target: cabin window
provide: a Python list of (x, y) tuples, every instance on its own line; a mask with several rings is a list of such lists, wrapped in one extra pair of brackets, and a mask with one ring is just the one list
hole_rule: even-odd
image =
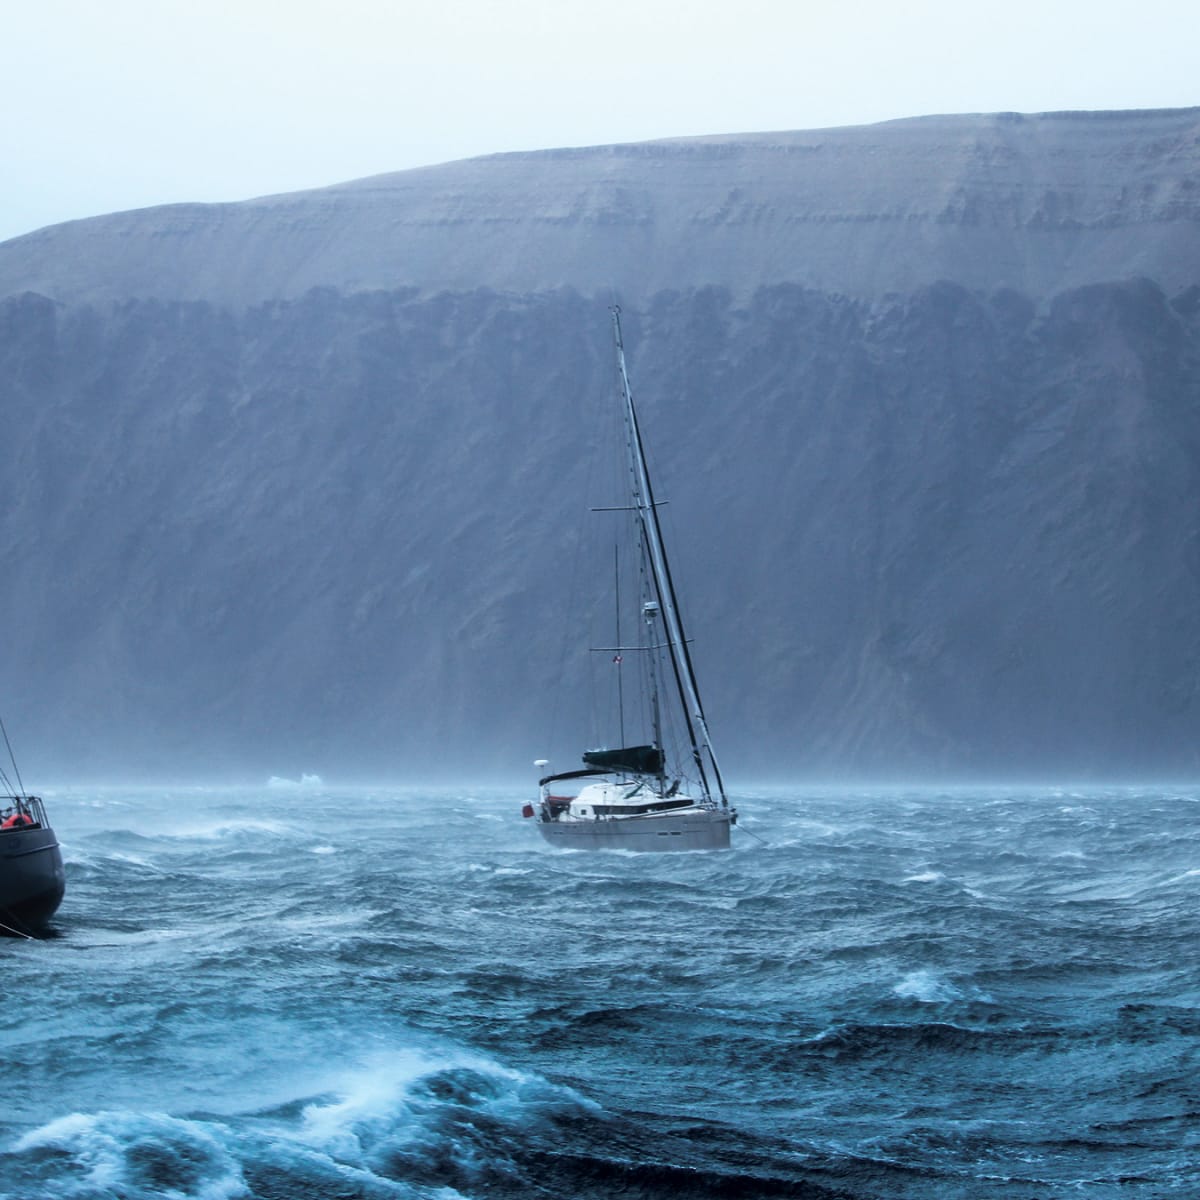
[(694, 802), (690, 799), (671, 799), (655, 801), (650, 796), (640, 804), (628, 805), (595, 805), (595, 816), (642, 815), (667, 811), (675, 809), (692, 807)]

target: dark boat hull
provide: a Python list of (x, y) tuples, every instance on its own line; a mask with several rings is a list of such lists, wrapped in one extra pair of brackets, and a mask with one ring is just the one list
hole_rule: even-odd
[(30, 829), (0, 831), (0, 924), (8, 928), (0, 931), (27, 934), (35, 931), (49, 920), (59, 908), (65, 892), (65, 872), (60, 848), (52, 827), (42, 826)]
[(538, 820), (538, 829), (545, 840), (558, 848), (588, 850), (606, 849), (654, 852), (728, 849), (733, 818), (729, 810), (691, 810), (684, 813), (663, 813), (644, 816), (586, 820)]

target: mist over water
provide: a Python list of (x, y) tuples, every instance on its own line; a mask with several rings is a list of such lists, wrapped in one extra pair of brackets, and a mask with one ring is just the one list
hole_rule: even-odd
[(827, 1197), (1192, 1197), (1200, 1191), (1196, 1033), (1200, 1032), (1200, 790), (774, 790), (736, 796), (742, 817), (732, 852), (653, 856), (553, 851), (520, 816), (520, 791), (334, 790), (313, 777), (245, 790), (77, 790), (45, 797), (68, 860), (68, 895), (50, 941), (2, 941), (0, 1194), (7, 1198), (279, 1197), (780, 1196)]

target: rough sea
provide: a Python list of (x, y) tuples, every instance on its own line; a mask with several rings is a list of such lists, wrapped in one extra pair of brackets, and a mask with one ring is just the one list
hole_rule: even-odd
[(65, 790), (45, 796), (67, 860), (68, 894), (47, 941), (1, 940), (0, 1195), (15, 1200), (406, 1198), (796, 1197), (1144, 1200), (1200, 1197), (1200, 790), (763, 791), (736, 797), (742, 818), (731, 852), (652, 856), (553, 850), (520, 815), (520, 791), (335, 791), (312, 782), (247, 790)]

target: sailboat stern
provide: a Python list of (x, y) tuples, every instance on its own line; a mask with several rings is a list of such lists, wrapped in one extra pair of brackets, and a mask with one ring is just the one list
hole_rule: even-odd
[(65, 871), (60, 848), (53, 829), (45, 825), (34, 828), (17, 828), (0, 831), (0, 924), (14, 932), (24, 934), (43, 926), (57, 912), (65, 893)]

